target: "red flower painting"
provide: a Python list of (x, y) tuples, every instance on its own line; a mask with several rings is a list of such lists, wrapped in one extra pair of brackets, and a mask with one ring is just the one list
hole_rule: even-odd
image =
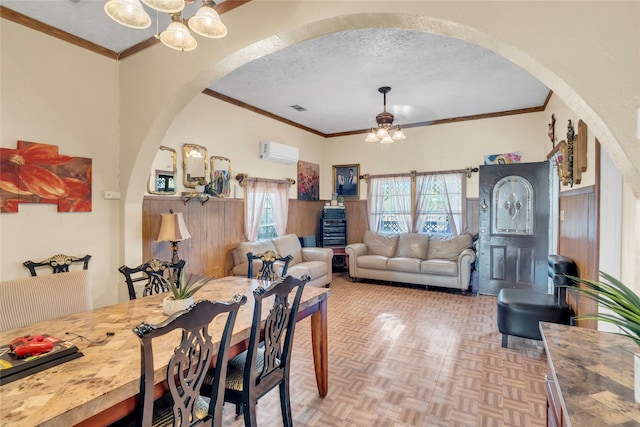
[(31, 203), (58, 204), (58, 212), (88, 212), (92, 211), (91, 198), (91, 170), (92, 160), (87, 158), (73, 157), (59, 154), (57, 146), (22, 141), (18, 141), (16, 149), (0, 148), (0, 212), (5, 213), (9, 212), (13, 213), (18, 212), (19, 203)]

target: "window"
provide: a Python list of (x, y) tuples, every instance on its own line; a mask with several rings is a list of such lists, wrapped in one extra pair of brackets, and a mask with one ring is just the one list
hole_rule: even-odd
[(370, 178), (368, 190), (369, 229), (383, 233), (418, 232), (418, 233), (454, 235), (459, 233), (462, 228), (462, 219), (463, 215), (462, 206), (464, 188), (463, 173), (454, 173), (450, 174), (425, 174), (417, 175), (413, 180), (410, 175), (375, 178)]
[(391, 233), (408, 232), (411, 228), (411, 179), (408, 177), (401, 177), (372, 178), (369, 183), (368, 205), (369, 213), (370, 229), (383, 233)]
[(438, 174), (436, 175), (421, 175), (416, 177), (416, 221), (414, 227), (414, 231), (422, 233), (451, 235), (460, 233), (462, 226), (462, 202), (463, 196), (462, 192), (463, 174)]
[(291, 182), (286, 181), (282, 182), (278, 181), (256, 179), (252, 179), (247, 182), (245, 189), (245, 238), (249, 241), (253, 241), (267, 239), (285, 234), (288, 214), (288, 190)]
[(277, 237), (277, 234), (273, 212), (273, 204), (271, 198), (268, 193), (265, 199), (257, 237), (257, 241), (264, 240), (268, 240)]

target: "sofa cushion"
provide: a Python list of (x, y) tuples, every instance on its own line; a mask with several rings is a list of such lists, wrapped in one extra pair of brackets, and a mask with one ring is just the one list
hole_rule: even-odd
[(273, 244), (276, 249), (276, 251), (282, 258), (290, 254), (293, 258), (288, 265), (292, 266), (303, 262), (302, 253), (302, 248), (299, 240), (296, 234), (289, 234), (272, 239)]
[(237, 250), (240, 263), (248, 263), (247, 257), (247, 253), (252, 252), (255, 254), (259, 254), (265, 252), (269, 250), (276, 251), (276, 248), (270, 240), (264, 240), (266, 241), (243, 242), (240, 243)]
[(308, 270), (310, 275), (311, 279), (317, 278), (327, 274), (328, 267), (326, 262), (318, 261), (307, 261), (303, 263)]
[(367, 247), (369, 255), (379, 255), (387, 257), (392, 257), (396, 254), (396, 249), (399, 237), (398, 235), (386, 235), (370, 231), (366, 231), (364, 235), (363, 241)]
[(451, 276), (458, 276), (458, 270), (457, 261), (437, 259), (432, 260), (422, 261), (420, 265), (420, 272), (426, 274), (431, 274)]
[(384, 256), (378, 255), (365, 255), (358, 257), (357, 263), (360, 268), (365, 268), (383, 270), (387, 269), (387, 261), (389, 258)]
[(449, 236), (445, 237), (439, 236), (431, 236), (429, 242), (427, 257), (429, 259), (456, 260), (462, 251), (467, 248), (471, 248), (472, 244), (472, 236), (469, 234), (462, 234), (457, 236)]
[(421, 260), (416, 258), (405, 258), (397, 257), (395, 258), (390, 258), (387, 262), (387, 267), (389, 270), (396, 271), (415, 273), (419, 273), (421, 266), (420, 267)]
[(399, 236), (398, 244), (395, 257), (408, 258), (412, 258), (427, 259), (429, 236), (425, 234), (411, 233), (404, 233)]

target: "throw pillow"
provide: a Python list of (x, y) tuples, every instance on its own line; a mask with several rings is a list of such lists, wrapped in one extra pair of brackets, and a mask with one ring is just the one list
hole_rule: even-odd
[(429, 242), (429, 236), (425, 234), (411, 233), (405, 233), (399, 235), (399, 238), (397, 250), (395, 256), (400, 257), (426, 259), (427, 257)]
[(389, 257), (389, 258), (395, 256), (399, 235), (386, 235), (370, 231), (366, 231), (364, 235), (363, 241), (367, 247), (369, 255), (379, 255)]
[(472, 236), (469, 234), (463, 234), (456, 236), (449, 236), (445, 237), (439, 236), (431, 236), (429, 241), (428, 254), (428, 259), (457, 260), (458, 257), (463, 250), (472, 247)]
[(292, 266), (303, 262), (301, 245), (299, 239), (296, 234), (288, 234), (283, 236), (275, 238), (272, 240), (278, 254), (282, 257), (289, 255), (293, 257), (288, 266)]

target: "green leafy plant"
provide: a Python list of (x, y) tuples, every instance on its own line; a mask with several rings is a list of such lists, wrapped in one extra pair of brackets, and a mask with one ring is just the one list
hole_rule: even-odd
[(632, 290), (610, 275), (601, 271), (600, 276), (604, 279), (601, 281), (595, 281), (569, 276), (573, 280), (585, 286), (582, 287), (567, 287), (572, 293), (584, 295), (600, 304), (600, 306), (609, 309), (613, 314), (607, 313), (592, 313), (577, 317), (578, 320), (592, 320), (608, 322), (617, 326), (622, 330), (621, 334), (634, 340), (636, 344), (640, 346), (640, 297)]
[(184, 270), (182, 270), (176, 281), (173, 271), (169, 271), (168, 277), (161, 276), (161, 279), (166, 287), (172, 292), (174, 299), (178, 300), (190, 298), (200, 289), (211, 280), (213, 279), (213, 277), (202, 275), (196, 275), (190, 274), (187, 276)]

